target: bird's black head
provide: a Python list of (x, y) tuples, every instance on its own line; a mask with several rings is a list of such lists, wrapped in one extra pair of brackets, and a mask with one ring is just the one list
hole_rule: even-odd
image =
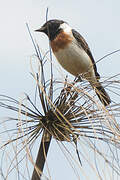
[(64, 21), (60, 20), (53, 19), (55, 20), (50, 20), (45, 23), (40, 29), (36, 30), (36, 31), (45, 33), (49, 38), (51, 40), (53, 40), (62, 29), (60, 27), (61, 24), (66, 23)]

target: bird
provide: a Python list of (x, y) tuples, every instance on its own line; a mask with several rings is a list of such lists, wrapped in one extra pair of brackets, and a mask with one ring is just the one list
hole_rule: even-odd
[(97, 67), (94, 59), (90, 49), (86, 41), (82, 36), (82, 35), (75, 30), (76, 29), (71, 28), (68, 23), (62, 20), (54, 19), (50, 20), (49, 20), (42, 25), (39, 29), (35, 30), (35, 31), (44, 33), (48, 36), (52, 50), (56, 58), (63, 68), (71, 74), (75, 76), (76, 77), (80, 76), (88, 81), (96, 93), (98, 97), (104, 106), (108, 106), (111, 102), (111, 100), (108, 94), (100, 82), (100, 76), (97, 70)]

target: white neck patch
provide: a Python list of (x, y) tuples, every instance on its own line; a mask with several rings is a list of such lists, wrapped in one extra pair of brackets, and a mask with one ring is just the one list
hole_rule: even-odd
[(67, 33), (71, 33), (72, 28), (66, 23), (62, 23), (64, 24), (61, 24), (59, 28), (62, 29), (63, 29), (63, 31)]

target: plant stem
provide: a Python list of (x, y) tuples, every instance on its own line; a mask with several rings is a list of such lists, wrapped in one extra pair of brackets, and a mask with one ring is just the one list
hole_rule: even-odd
[[(51, 140), (51, 135), (46, 132), (44, 132), (42, 138), (40, 146), (37, 157), (34, 169), (31, 180), (40, 180), (43, 172), (43, 170), (46, 160), (49, 148)], [(38, 171), (36, 170), (39, 169)]]

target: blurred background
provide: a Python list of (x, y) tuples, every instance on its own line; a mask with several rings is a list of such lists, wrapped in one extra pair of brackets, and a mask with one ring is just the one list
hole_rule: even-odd
[[(64, 20), (68, 22), (70, 26), (77, 30), (85, 38), (88, 43), (94, 57), (96, 61), (108, 53), (109, 53), (120, 48), (120, 0), (113, 1), (115, 0), (91, 0), (93, 1), (85, 0), (74, 1), (72, 0), (62, 0), (58, 1), (54, 0), (23, 0), (19, 1), (13, 0), (9, 1), (5, 0), (0, 2), (0, 94), (8, 95), (15, 98), (19, 98), (23, 92), (28, 94), (32, 97), (34, 96), (35, 86), (34, 80), (30, 74), (31, 71), (30, 66), (30, 58), (35, 52), (34, 48), (27, 30), (26, 24), (27, 22), (34, 38), (45, 53), (49, 47), (47, 36), (39, 33), (35, 33), (34, 30), (39, 28), (45, 21), (46, 17), (45, 17), (47, 6), (49, 10), (48, 19), (60, 19)], [(57, 143), (53, 140), (48, 156), (48, 161), (50, 169), (52, 179), (56, 180), (67, 179), (72, 180), (77, 179), (74, 172), (71, 168), (68, 162), (65, 158)], [(116, 74), (120, 72), (120, 53), (117, 53), (97, 63), (98, 71), (102, 77), (109, 77)], [(12, 112), (7, 112), (6, 110), (1, 108), (0, 111), (0, 118), (10, 116)], [(61, 68), (61, 73), (65, 75), (69, 74), (63, 70), (57, 62), (54, 57), (54, 61), (56, 69), (59, 67)], [(92, 180), (93, 178), (92, 173), (89, 179)], [(82, 179), (86, 179), (86, 178), (79, 175)], [(85, 169), (86, 167), (85, 163), (84, 165)]]

